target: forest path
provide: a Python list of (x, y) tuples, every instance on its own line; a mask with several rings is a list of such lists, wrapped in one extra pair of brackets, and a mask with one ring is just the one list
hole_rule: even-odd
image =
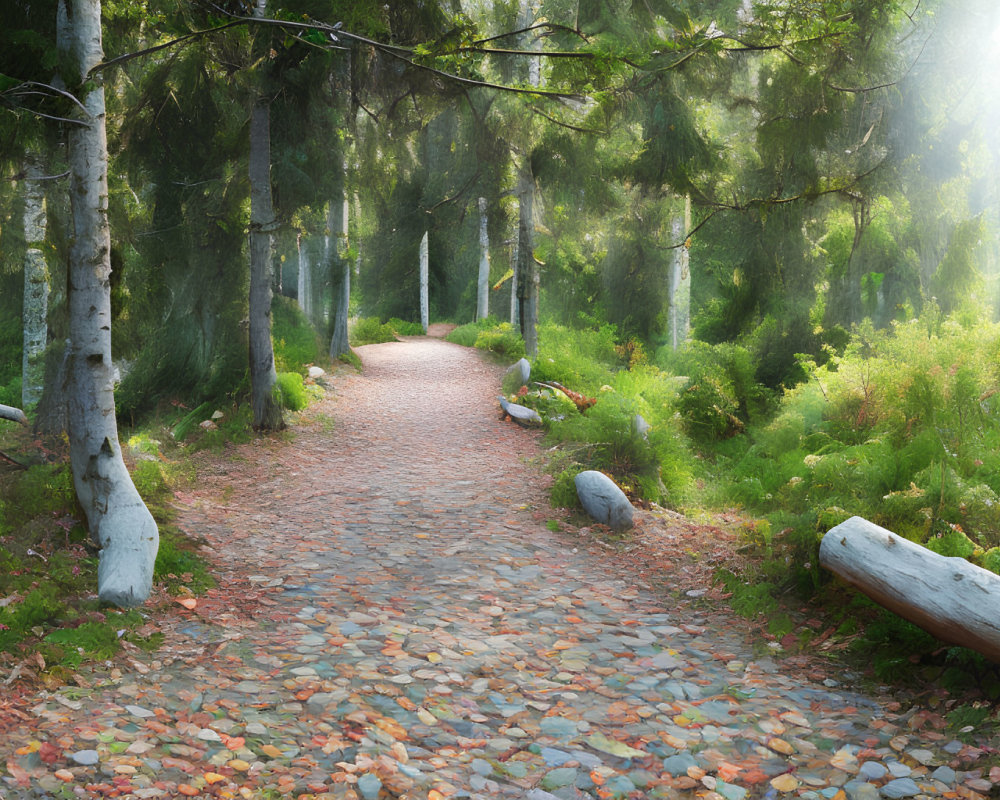
[(623, 560), (591, 538), (548, 531), (545, 479), (524, 460), (538, 454), (539, 434), (500, 421), (494, 409), (502, 369), (471, 350), (428, 337), (359, 348), (366, 372), (338, 375), (328, 396), (302, 416), (291, 437), (260, 439), (220, 456), (206, 454), (195, 491), (179, 495), (181, 527), (209, 542), (222, 578), (221, 586), (167, 625), (165, 646), (151, 656), (134, 652), (129, 668), (114, 671), (91, 690), (65, 689), (39, 699), (34, 728), (0, 744), (9, 775), (0, 782), (0, 796), (328, 798), (523, 798), (802, 797), (860, 800), (921, 794), (971, 798), (989, 781), (945, 765), (976, 754), (937, 732), (938, 716), (915, 709), (897, 714), (869, 698), (782, 673), (770, 659), (753, 656), (727, 615), (707, 617), (683, 588), (651, 590)]

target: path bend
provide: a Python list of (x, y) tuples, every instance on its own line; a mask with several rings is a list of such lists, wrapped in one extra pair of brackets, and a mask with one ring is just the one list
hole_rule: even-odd
[[(181, 496), (180, 526), (208, 541), (224, 580), (221, 586), (168, 628), (166, 645), (153, 659), (135, 653), (129, 668), (100, 677), (92, 691), (63, 691), (39, 697), (33, 727), (0, 744), (9, 771), (0, 784), (0, 797), (131, 797), (478, 798), (765, 798), (802, 796), (815, 800), (874, 800), (880, 796), (975, 796), (984, 777), (964, 766), (973, 753), (938, 733), (932, 715), (896, 713), (863, 696), (783, 675), (768, 658), (758, 658), (727, 628), (691, 616), (645, 588), (599, 551), (546, 527), (545, 478), (526, 461), (538, 453), (538, 434), (498, 420), (495, 398), (502, 370), (469, 349), (428, 338), (358, 348), (366, 371), (336, 377), (333, 391), (297, 424), (291, 444), (280, 437), (234, 449), (231, 469), (203, 469), (196, 489)], [(30, 740), (52, 744), (45, 761)]]

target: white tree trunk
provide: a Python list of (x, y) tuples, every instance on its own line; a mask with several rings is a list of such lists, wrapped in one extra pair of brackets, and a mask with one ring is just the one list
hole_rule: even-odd
[(90, 88), (81, 99), (86, 109), (85, 124), (69, 126), (70, 193), (72, 202), (72, 236), (68, 286), (69, 324), (67, 400), (71, 463), (77, 496), (85, 512), (91, 535), (101, 548), (98, 576), (98, 594), (103, 601), (127, 607), (140, 605), (150, 593), (158, 541), (158, 527), (138, 494), (123, 461), (116, 426), (111, 357), (110, 248), (104, 91), (100, 74), (90, 75), (90, 70), (102, 60), (100, 0), (72, 0), (71, 8), (65, 9), (71, 41), (67, 42), (81, 81)]
[(943, 641), (975, 649), (992, 660), (1000, 663), (1000, 577), (961, 558), (942, 556), (859, 517), (853, 517), (829, 531), (823, 538), (820, 549), (820, 563), (880, 604), (923, 628)]
[(301, 233), (296, 236), (298, 270), (297, 291), (298, 303), (303, 313), (312, 320), (312, 283), (311, 266), (307, 247), (303, 247), (302, 237)]
[(672, 224), (672, 242), (674, 246), (670, 277), (668, 322), (671, 347), (675, 350), (686, 342), (690, 327), (690, 310), (691, 280), (688, 248), (684, 245), (686, 234), (690, 227), (690, 196), (685, 198), (685, 214), (674, 217)]
[(47, 220), (44, 193), (41, 181), (42, 169), (36, 158), (29, 156), (25, 164), (25, 182), (23, 223), (26, 247), (24, 262), (22, 391), (22, 404), (24, 408), (33, 408), (40, 399), (44, 388), (45, 354), (47, 343), (47, 315), (49, 291), (49, 276), (46, 261), (42, 249), (46, 236)]
[(511, 286), (510, 303), (510, 323), (512, 327), (519, 328), (519, 318), (518, 295), (517, 289), (518, 283), (518, 256), (519, 232), (515, 231), (511, 257), (511, 262), (512, 276), (510, 282)]
[(489, 316), (489, 287), (490, 267), (489, 244), (486, 209), (487, 205), (486, 198), (480, 196), (479, 201), (480, 222), (479, 229), (479, 237), (480, 255), (477, 294), (477, 309), (476, 320), (482, 320)]
[(421, 239), (419, 252), (420, 266), (419, 278), (420, 280), (420, 306), (421, 324), (425, 333), (427, 332), (429, 325), (429, 299), (428, 295), (429, 273), (429, 258), (428, 235), (426, 231)]

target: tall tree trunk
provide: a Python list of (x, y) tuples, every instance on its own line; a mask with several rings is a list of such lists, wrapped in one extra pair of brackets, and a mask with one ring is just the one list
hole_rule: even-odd
[(302, 234), (298, 233), (296, 237), (297, 279), (297, 299), (299, 307), (307, 317), (311, 317), (311, 279), (308, 252), (303, 252)]
[(284, 426), (282, 412), (275, 396), (276, 373), (271, 335), (271, 255), (272, 247), (271, 234), (275, 225), (270, 178), (270, 126), (269, 103), (259, 99), (253, 106), (250, 124), (249, 174), (251, 199), (250, 226), (249, 350), (253, 427), (258, 430), (281, 430)]
[(477, 294), (477, 309), (476, 320), (482, 320), (489, 316), (489, 285), (490, 267), (489, 244), (486, 209), (487, 205), (486, 198), (480, 196), (479, 201), (480, 222), (479, 229), (479, 237), (480, 255)]
[(510, 323), (512, 327), (519, 327), (520, 323), (518, 300), (518, 257), (519, 251), (518, 246), (519, 238), (519, 234), (517, 231), (513, 241), (511, 259), (512, 276), (510, 282), (511, 286), (510, 301)]
[(333, 256), (340, 273), (340, 280), (334, 285), (334, 324), (330, 347), (330, 358), (335, 361), (350, 352), (348, 329), (351, 271), (348, 242), (349, 231), (350, 207), (345, 185), (342, 201), (338, 203), (330, 202), (328, 226), (333, 232), (337, 215), (334, 210), (340, 205), (340, 230), (337, 239), (337, 252)]
[(429, 323), (429, 298), (428, 294), (429, 290), (428, 286), (429, 282), (429, 257), (428, 232), (425, 231), (420, 243), (419, 255), (420, 263), (419, 271), (420, 291), (420, 306), (421, 324), (425, 333), (428, 331)]
[(690, 217), (691, 209), (690, 196), (686, 196), (683, 215), (676, 215), (672, 222), (672, 242), (674, 246), (669, 291), (669, 307), (668, 322), (671, 347), (675, 350), (682, 346), (688, 337), (690, 324), (690, 299), (691, 283), (689, 253), (685, 239), (687, 231), (690, 230)]
[(45, 366), (45, 355), (48, 334), (47, 317), (49, 290), (49, 274), (43, 250), (47, 230), (47, 222), (44, 193), (41, 181), (42, 170), (38, 160), (30, 154), (25, 163), (25, 204), (23, 221), (26, 249), (24, 264), (23, 320), (22, 406), (27, 409), (33, 408), (39, 401), (44, 388)]
[(527, 355), (531, 358), (537, 357), (538, 348), (537, 333), (539, 275), (534, 257), (533, 236), (534, 231), (533, 212), (534, 181), (529, 160), (524, 158), (521, 166), (518, 189), (519, 207), (519, 218), (517, 251), (518, 255), (515, 270), (515, 278), (517, 282), (517, 293), (520, 331), (525, 344)]
[(110, 246), (104, 89), (101, 73), (89, 73), (102, 59), (100, 0), (72, 0), (71, 7), (61, 0), (59, 13), (64, 14), (70, 39), (67, 44), (79, 74), (79, 84), (89, 88), (81, 99), (86, 112), (81, 125), (69, 126), (70, 193), (72, 204), (72, 228), (68, 288), (69, 324), (67, 395), (70, 455), (76, 493), (86, 514), (91, 535), (101, 548), (98, 575), (98, 594), (103, 601), (127, 607), (140, 605), (150, 593), (158, 540), (158, 527), (137, 491), (124, 464), (117, 433), (111, 359)]

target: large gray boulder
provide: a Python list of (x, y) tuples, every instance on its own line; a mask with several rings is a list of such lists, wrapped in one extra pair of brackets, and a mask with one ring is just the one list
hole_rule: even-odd
[(611, 478), (601, 472), (591, 470), (579, 473), (574, 480), (578, 497), (585, 511), (598, 522), (619, 530), (633, 527), (633, 507), (624, 493)]

